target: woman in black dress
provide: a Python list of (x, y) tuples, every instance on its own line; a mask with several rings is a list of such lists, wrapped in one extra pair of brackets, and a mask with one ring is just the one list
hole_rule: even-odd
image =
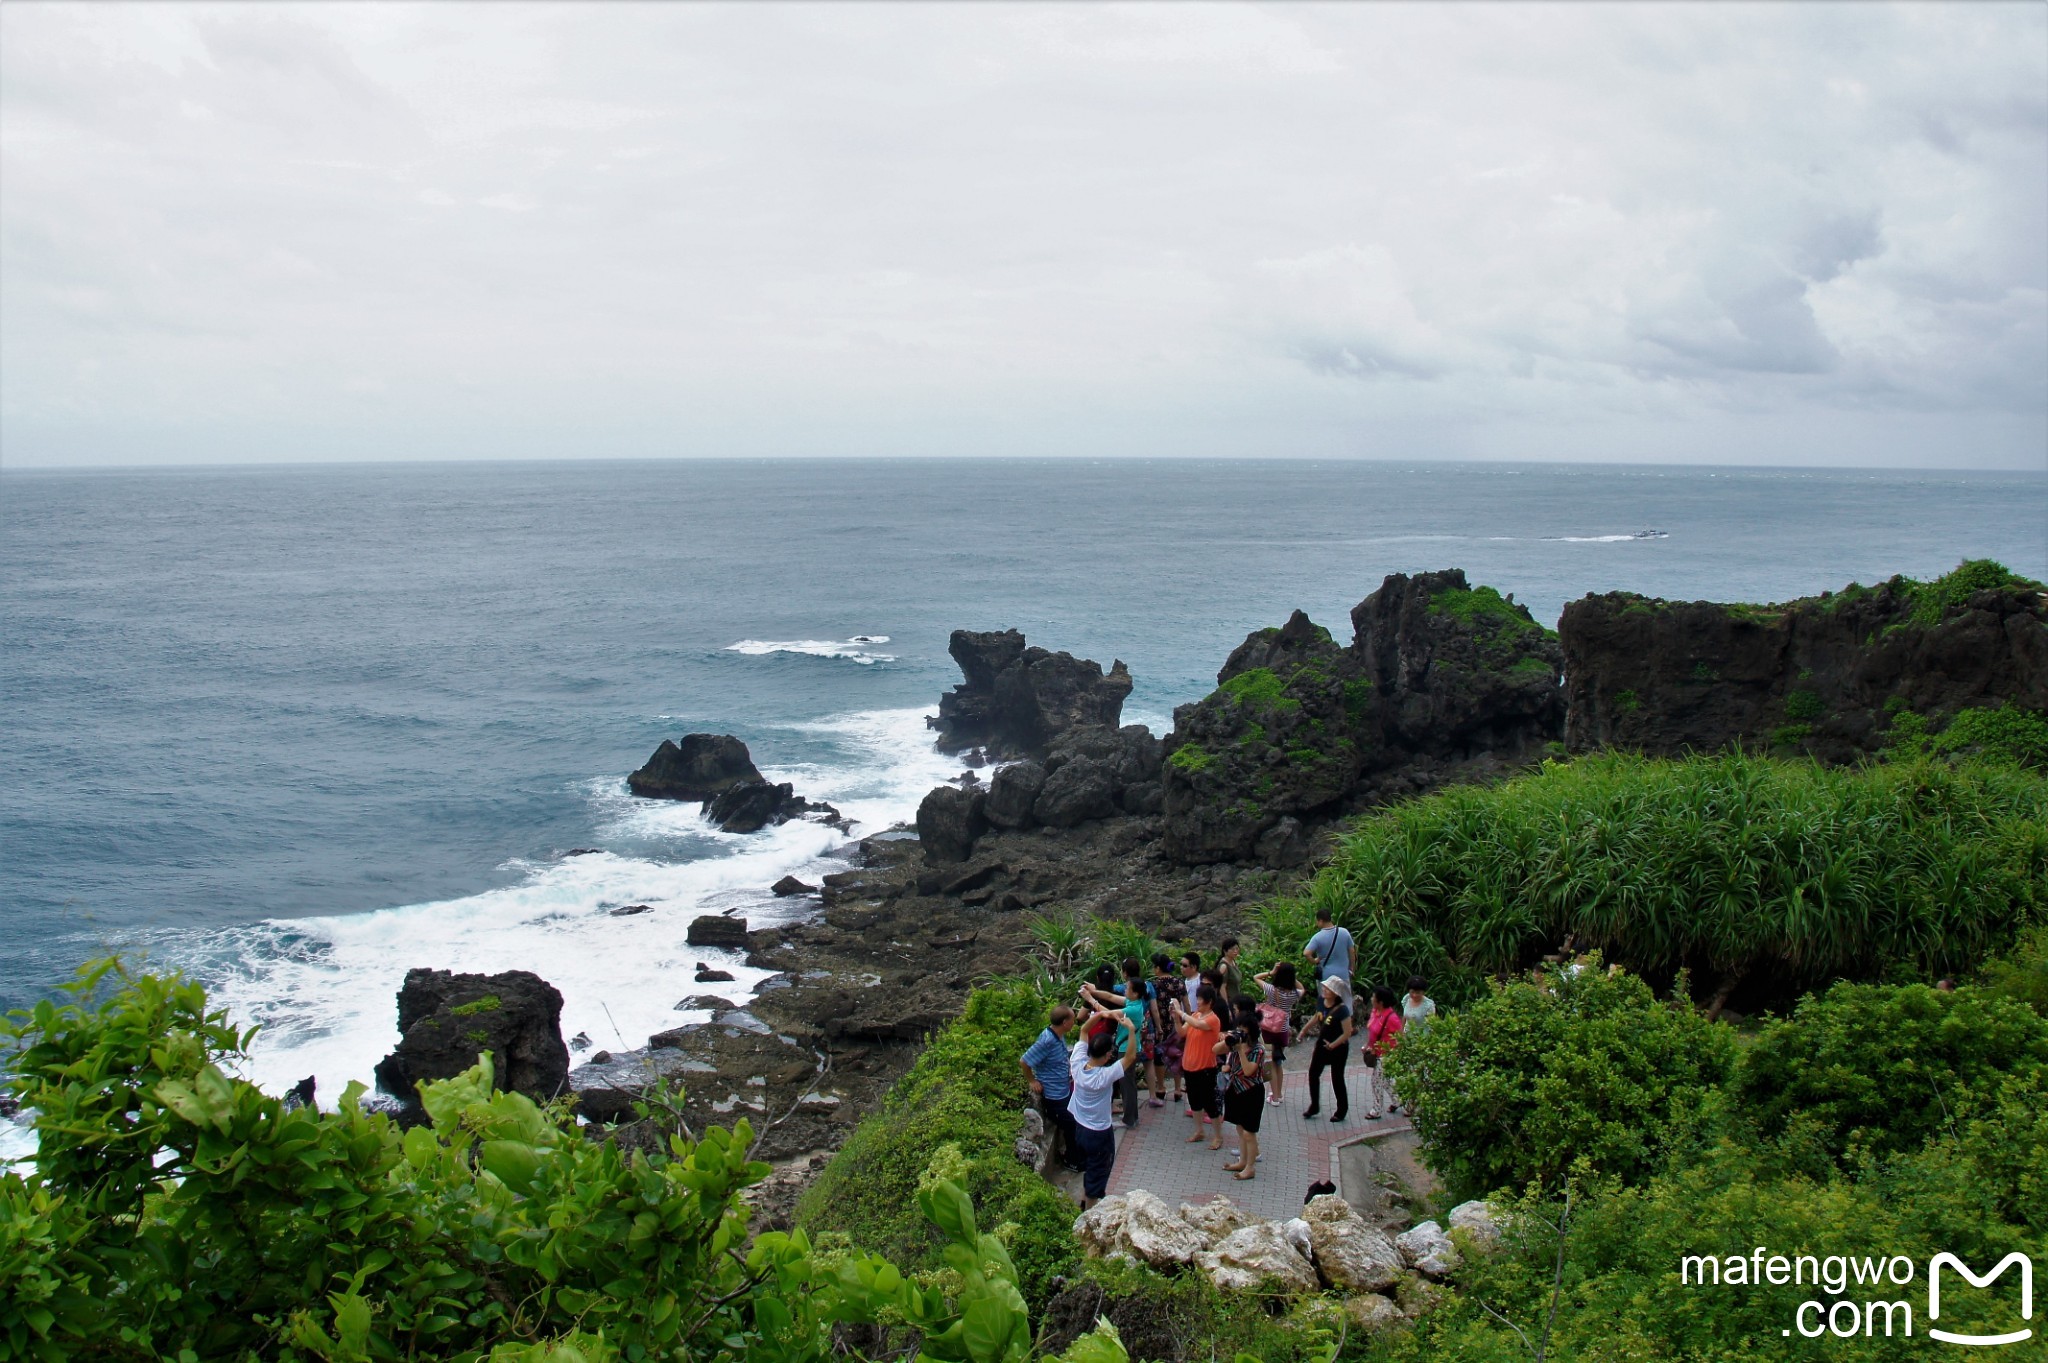
[(1330, 1073), (1336, 1108), (1329, 1120), (1341, 1124), (1348, 1112), (1348, 1092), (1345, 1073), (1348, 1056), (1348, 1044), (1354, 1032), (1349, 981), (1333, 974), (1321, 982), (1320, 1009), (1302, 1028), (1296, 1040), (1313, 1032), (1315, 1036), (1308, 1075), (1310, 1102), (1303, 1115), (1311, 1118), (1320, 1111), (1321, 1076), (1326, 1069)]
[(1238, 1161), (1223, 1166), (1240, 1181), (1255, 1178), (1259, 1134), (1265, 1102), (1264, 1054), (1256, 1000), (1241, 997), (1236, 1003), (1235, 1025), (1225, 1034), (1226, 1054), (1219, 1083), (1222, 1088), (1225, 1120), (1238, 1129), (1241, 1144)]

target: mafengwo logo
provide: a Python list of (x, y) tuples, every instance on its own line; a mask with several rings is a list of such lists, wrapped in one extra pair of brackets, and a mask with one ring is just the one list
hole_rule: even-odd
[[(1916, 1326), (1913, 1297), (1900, 1293), (1919, 1278), (1919, 1264), (1907, 1257), (1780, 1255), (1758, 1246), (1749, 1256), (1684, 1256), (1680, 1262), (1680, 1285), (1698, 1287), (1812, 1286), (1819, 1295), (1800, 1302), (1783, 1334), (1807, 1339), (1914, 1336)], [(2012, 1252), (1981, 1275), (1956, 1255), (1946, 1252), (1935, 1255), (1926, 1265), (1925, 1337), (1941, 1344), (1986, 1348), (2025, 1343), (2033, 1338), (2033, 1262), (2025, 1253)], [(1945, 1285), (1954, 1324), (1958, 1290), (1997, 1291), (1998, 1303), (1979, 1301), (1970, 1330), (1943, 1328), (1941, 1322)], [(1999, 1281), (2016, 1268), (2017, 1301)]]

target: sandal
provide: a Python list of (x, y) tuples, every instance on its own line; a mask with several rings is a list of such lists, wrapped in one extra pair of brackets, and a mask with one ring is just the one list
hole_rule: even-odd
[(1234, 1179), (1238, 1181), (1244, 1181), (1252, 1179), (1256, 1177), (1256, 1170), (1234, 1173)]
[(1185, 1143), (1196, 1143), (1206, 1139), (1199, 1130), (1197, 1132), (1186, 1139)]

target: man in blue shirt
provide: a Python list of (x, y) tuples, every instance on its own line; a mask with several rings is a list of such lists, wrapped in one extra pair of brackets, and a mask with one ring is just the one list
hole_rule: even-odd
[(1326, 907), (1316, 910), (1317, 931), (1306, 944), (1303, 955), (1316, 965), (1316, 981), (1335, 976), (1350, 982), (1355, 968), (1356, 949), (1355, 942), (1348, 930), (1335, 925), (1332, 911)]
[(1072, 1171), (1080, 1168), (1069, 1105), (1072, 1088), (1067, 1037), (1074, 1024), (1074, 1011), (1064, 1004), (1051, 1009), (1048, 1025), (1021, 1058), (1020, 1063), (1026, 1074), (1030, 1089), (1047, 1122), (1049, 1131), (1056, 1133), (1063, 1163)]

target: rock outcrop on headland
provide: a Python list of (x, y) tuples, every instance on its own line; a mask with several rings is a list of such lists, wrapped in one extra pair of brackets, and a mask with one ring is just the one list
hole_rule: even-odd
[(1907, 710), (1939, 727), (1960, 710), (2009, 704), (2037, 712), (2048, 711), (2048, 597), (2035, 585), (1988, 564), (1967, 564), (1941, 581), (1923, 584), (1899, 579), (1775, 606), (1669, 601), (1626, 593), (1591, 595), (1566, 605), (1560, 624), (1570, 707), (1565, 742), (1575, 752), (1615, 746), (1660, 755), (1719, 749), (1737, 743), (1843, 762), (1887, 746), (1895, 715)]
[(1098, 663), (1027, 645), (1024, 635), (1014, 629), (994, 632), (953, 631), (948, 650), (966, 679), (941, 698), (938, 717), (933, 722), (941, 751), (960, 752), (981, 747), (994, 757), (1043, 757), (1058, 736), (1082, 726), (1115, 728), (1133, 684), (1125, 664), (1116, 660), (1106, 675)]
[(1562, 653), (1555, 639), (1522, 608), (1489, 587), (1471, 588), (1462, 570), (1417, 575), (1394, 574), (1352, 611), (1353, 639), (1346, 647), (1298, 610), (1284, 625), (1255, 632), (1229, 657), (1210, 696), (1175, 710), (1175, 729), (1166, 742), (1163, 791), (1166, 851), (1181, 862), (1248, 861), (1288, 864), (1301, 857), (1305, 823), (1431, 787), (1462, 763), (1525, 763), (1563, 732)]
[(416, 1110), (418, 1082), (450, 1078), (473, 1066), (484, 1051), (493, 1054), (495, 1085), (546, 1102), (566, 1092), (570, 1057), (559, 1027), (563, 998), (555, 988), (530, 971), (512, 971), (494, 975), (456, 974), (442, 969), (410, 969), (397, 996), (400, 1043), (374, 1070), (379, 1090)]

